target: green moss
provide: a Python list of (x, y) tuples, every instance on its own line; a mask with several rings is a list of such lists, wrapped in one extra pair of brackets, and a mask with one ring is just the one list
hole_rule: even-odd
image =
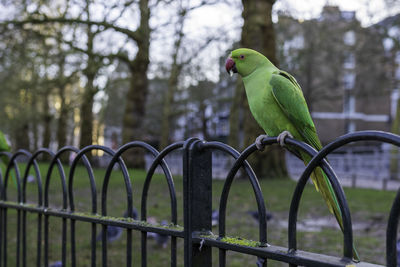
[(225, 237), (220, 240), (227, 243), (229, 243), (244, 246), (254, 247), (258, 247), (262, 244), (260, 243), (262, 242), (256, 241), (245, 239), (243, 239), (239, 237)]
[(117, 217), (107, 216), (103, 216), (96, 214), (77, 212), (72, 213), (75, 215), (86, 217), (94, 218), (102, 220), (120, 221), (125, 222), (133, 223), (133, 222), (141, 226), (150, 227), (156, 227), (174, 230), (183, 231), (184, 229), (183, 227), (178, 225), (174, 225), (173, 223), (166, 225), (155, 224), (151, 224), (145, 221), (135, 220), (133, 218)]
[[(243, 246), (253, 247), (257, 247), (261, 246), (261, 243), (262, 242), (245, 239), (238, 237), (223, 237), (220, 241), (232, 244)], [(200, 235), (200, 238), (205, 238), (210, 239), (217, 240), (219, 237), (216, 235), (210, 234), (212, 235)]]

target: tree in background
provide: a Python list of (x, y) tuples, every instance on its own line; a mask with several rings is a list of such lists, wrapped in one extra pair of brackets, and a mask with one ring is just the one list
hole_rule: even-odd
[[(274, 0), (254, 0), (248, 1), (242, 0), (243, 10), (242, 16), (244, 21), (242, 32), (240, 46), (254, 49), (268, 57), (274, 64), (278, 65), (275, 49), (275, 34), (272, 19), (272, 8), (275, 2)], [(230, 126), (230, 136), (229, 141), (232, 146), (238, 147), (239, 133), (243, 129), (244, 141), (243, 146), (246, 147), (254, 142), (258, 135), (264, 132), (258, 125), (252, 116), (247, 101), (241, 79), (237, 84), (231, 109)], [(287, 175), (284, 157), (281, 147), (273, 146), (265, 152), (261, 154), (258, 153), (249, 159), (256, 172), (262, 177), (282, 177)]]
[[(41, 10), (49, 10), (39, 5), (35, 11), (27, 14), (26, 18), (22, 20), (16, 20), (6, 21), (1, 24), (4, 26), (11, 25), (40, 24), (38, 25), (47, 24), (85, 25), (88, 30), (88, 37), (87, 50), (83, 49), (80, 51), (88, 54), (90, 60), (84, 72), (89, 79), (87, 94), (88, 98), (93, 97), (95, 89), (92, 82), (95, 74), (97, 65), (94, 61), (95, 57), (121, 60), (129, 66), (130, 74), (130, 88), (126, 97), (125, 111), (123, 117), (123, 142), (128, 142), (134, 140), (139, 140), (143, 138), (142, 119), (145, 113), (145, 106), (148, 84), (147, 71), (149, 63), (150, 29), (149, 23), (150, 15), (149, 0), (140, 0), (136, 3), (135, 1), (127, 1), (123, 3), (117, 3), (110, 7), (106, 5), (104, 7), (105, 12), (103, 21), (91, 19), (89, 15), (90, 5), (94, 3), (90, 1), (85, 1), (85, 8), (81, 10), (86, 16), (80, 15), (76, 17), (64, 13), (58, 16), (51, 14), (42, 14)], [(128, 40), (136, 44), (137, 52), (134, 58), (131, 58), (126, 54), (121, 51), (113, 52), (106, 54), (99, 53), (92, 50), (94, 34), (90, 29), (92, 27), (97, 27), (98, 33), (113, 30), (123, 35)], [(132, 30), (127, 27), (119, 27), (116, 22), (124, 13), (137, 4), (137, 9), (140, 19), (136, 30)], [(134, 167), (144, 167), (144, 160), (142, 150), (134, 153), (128, 153), (125, 155), (128, 165)], [(117, 12), (120, 14), (114, 19), (108, 18)], [(89, 135), (90, 127), (87, 127), (85, 135)], [(68, 11), (70, 3), (68, 2), (64, 8)], [(85, 122), (87, 115), (83, 114)], [(86, 103), (93, 103), (92, 100)], [(86, 110), (90, 113), (92, 110)]]

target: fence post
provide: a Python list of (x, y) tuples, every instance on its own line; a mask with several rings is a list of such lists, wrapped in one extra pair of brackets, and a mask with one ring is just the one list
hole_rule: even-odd
[(211, 231), (212, 197), (212, 172), (211, 167), (212, 165), (211, 150), (201, 150), (201, 146), (202, 142), (196, 139), (189, 139), (184, 146), (183, 162), (184, 210), (184, 226), (185, 230), (184, 237), (184, 267), (207, 267), (212, 265), (211, 247), (207, 246), (202, 246), (198, 244), (193, 244), (193, 234), (205, 233), (209, 234)]

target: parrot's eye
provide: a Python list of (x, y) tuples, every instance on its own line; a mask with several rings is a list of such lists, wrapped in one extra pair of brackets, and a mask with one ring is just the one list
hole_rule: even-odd
[(244, 59), (246, 57), (244, 55), (240, 55), (239, 57), (240, 59)]

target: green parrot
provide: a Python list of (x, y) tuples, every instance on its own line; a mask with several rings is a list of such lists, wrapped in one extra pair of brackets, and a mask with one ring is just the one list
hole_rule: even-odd
[[(303, 141), (319, 151), (322, 147), (304, 97), (301, 89), (295, 78), (288, 73), (279, 69), (270, 62), (265, 56), (258, 52), (247, 48), (242, 48), (232, 51), (226, 62), (225, 67), (229, 74), (237, 73), (242, 77), (250, 109), (255, 119), (268, 136), (277, 136), (278, 141), (283, 147), (284, 139), (288, 136)], [(330, 211), (336, 218), (343, 232), (342, 215), (335, 195), (331, 184), (326, 175), (321, 168), (316, 168), (312, 174), (311, 178), (316, 188), (322, 195)], [(311, 160), (310, 156), (303, 152), (290, 147), (287, 148), (301, 158), (306, 165)], [(262, 150), (261, 140), (267, 135), (261, 135), (256, 140), (256, 145), (258, 149)], [(354, 259), (359, 260), (358, 254), (353, 246)]]

